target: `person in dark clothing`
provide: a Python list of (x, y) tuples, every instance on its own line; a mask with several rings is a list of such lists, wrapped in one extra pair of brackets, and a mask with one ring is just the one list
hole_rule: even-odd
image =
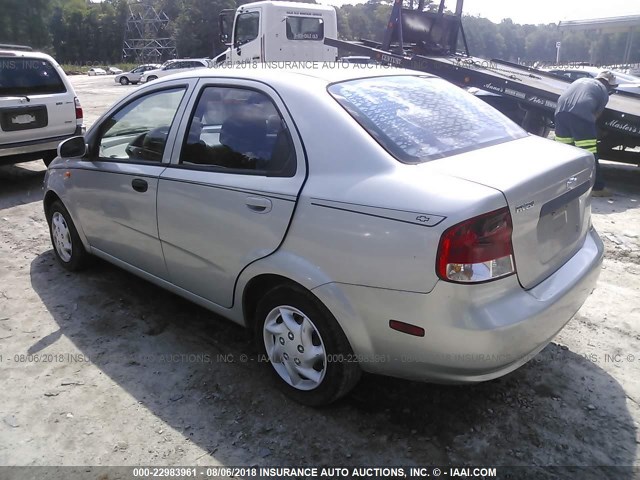
[(596, 177), (593, 192), (593, 196), (602, 196), (608, 194), (605, 190), (604, 180), (601, 171), (597, 151), (597, 130), (596, 123), (597, 119), (602, 113), (607, 105), (610, 93), (618, 85), (615, 75), (607, 70), (602, 70), (595, 78), (582, 78), (575, 81), (560, 95), (555, 112), (555, 127), (556, 141), (585, 149), (594, 155), (596, 163)]

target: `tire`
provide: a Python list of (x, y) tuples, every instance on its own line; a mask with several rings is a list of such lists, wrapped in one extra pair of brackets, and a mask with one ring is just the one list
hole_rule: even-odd
[(330, 404), (348, 393), (360, 379), (361, 371), (358, 364), (353, 361), (353, 352), (345, 335), (335, 318), (319, 300), (302, 288), (292, 285), (281, 285), (267, 292), (259, 302), (256, 311), (256, 341), (258, 348), (269, 360), (265, 365), (271, 372), (278, 388), (295, 401), (308, 406), (316, 407)]
[(155, 76), (150, 76), (147, 78), (147, 82), (150, 82), (157, 79), (159, 77)]
[(128, 85), (130, 83), (127, 77), (122, 77), (119, 81), (120, 84), (124, 86)]
[(51, 239), (55, 256), (60, 264), (66, 269), (70, 271), (77, 271), (81, 270), (87, 266), (90, 259), (90, 255), (85, 249), (80, 239), (75, 226), (67, 210), (61, 202), (57, 200), (52, 203), (48, 210), (47, 217)]
[(46, 167), (47, 166), (48, 167), (52, 161), (56, 158), (57, 154), (55, 153), (47, 153), (49, 154), (45, 154), (42, 159)]
[(521, 125), (523, 129), (535, 135), (545, 138), (549, 135), (550, 131), (546, 117), (538, 112), (527, 110), (524, 117)]

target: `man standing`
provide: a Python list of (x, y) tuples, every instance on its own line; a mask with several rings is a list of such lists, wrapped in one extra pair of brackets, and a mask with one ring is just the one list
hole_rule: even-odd
[(604, 180), (602, 176), (597, 153), (597, 129), (596, 124), (597, 118), (603, 113), (611, 92), (617, 85), (616, 76), (608, 70), (602, 70), (595, 78), (582, 78), (575, 81), (560, 95), (555, 112), (555, 140), (563, 143), (577, 146), (590, 152), (594, 155), (596, 163), (596, 177), (593, 192), (593, 196), (603, 196), (608, 194), (604, 188)]

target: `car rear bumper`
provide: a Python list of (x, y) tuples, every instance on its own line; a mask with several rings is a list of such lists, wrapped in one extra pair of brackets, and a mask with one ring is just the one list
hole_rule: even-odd
[(5, 160), (12, 160), (8, 157), (27, 158), (33, 156), (38, 159), (37, 154), (52, 151), (56, 151), (59, 143), (74, 136), (83, 135), (85, 131), (85, 126), (77, 126), (73, 134), (15, 143), (7, 144), (0, 144), (0, 163), (5, 163)]
[[(530, 290), (523, 290), (515, 276), (479, 285), (463, 285), (441, 282), (428, 294), (384, 290), (358, 286), (330, 284), (319, 287), (313, 291), (334, 312), (351, 343), (355, 353), (352, 361), (357, 361), (365, 371), (416, 380), (450, 383), (470, 383), (494, 379), (517, 369), (541, 351), (577, 312), (596, 285), (604, 252), (603, 244), (595, 230), (590, 229), (583, 246), (571, 259), (551, 276)], [(389, 320), (397, 320), (422, 327), (425, 331), (425, 337), (413, 336), (390, 329)]]

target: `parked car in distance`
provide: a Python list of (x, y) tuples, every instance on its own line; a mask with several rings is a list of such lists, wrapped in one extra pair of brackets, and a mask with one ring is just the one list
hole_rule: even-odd
[(115, 82), (122, 85), (135, 84), (139, 83), (141, 76), (146, 72), (151, 70), (155, 70), (161, 67), (159, 64), (144, 64), (137, 67), (128, 72), (121, 73), (115, 77)]
[[(604, 69), (591, 66), (582, 66), (574, 68), (562, 68), (560, 69), (554, 68), (547, 71), (560, 76), (566, 77), (573, 81), (582, 78), (590, 77), (595, 78), (599, 72)], [(615, 89), (623, 92), (636, 94), (640, 95), (640, 79), (626, 73), (617, 71), (613, 71), (619, 84)]]
[(144, 72), (140, 79), (140, 83), (144, 83), (148, 81), (152, 81), (167, 75), (178, 73), (193, 69), (202, 68), (208, 68), (213, 66), (210, 59), (176, 59), (165, 63), (161, 68)]
[(593, 156), (587, 151), (530, 135), (487, 104), (442, 79), (411, 70), (344, 68), (311, 70), (245, 69), (199, 69), (152, 82), (124, 97), (95, 122), (87, 135), (65, 141), (45, 177), (44, 207), (56, 258), (66, 270), (83, 268), (93, 254), (251, 329), (266, 359), (259, 368), (269, 369), (277, 385), (296, 401), (320, 406), (338, 399), (354, 386), (362, 371), (424, 381), (473, 383), (493, 379), (515, 370), (541, 351), (572, 317), (595, 287), (603, 256), (603, 244), (591, 224), (590, 207), (595, 165)]
[(48, 55), (22, 47), (18, 50), (0, 46), (0, 164), (16, 163), (41, 159), (48, 165), (55, 157), (58, 144), (65, 139), (84, 133), (83, 113), (80, 103), (72, 86), (64, 72), (54, 59)]
[(108, 70), (107, 70), (110, 75), (115, 75), (123, 73), (123, 70), (116, 67), (108, 67)]
[(87, 75), (90, 76), (106, 75), (107, 73), (104, 69), (96, 67), (93, 67), (88, 70)]

